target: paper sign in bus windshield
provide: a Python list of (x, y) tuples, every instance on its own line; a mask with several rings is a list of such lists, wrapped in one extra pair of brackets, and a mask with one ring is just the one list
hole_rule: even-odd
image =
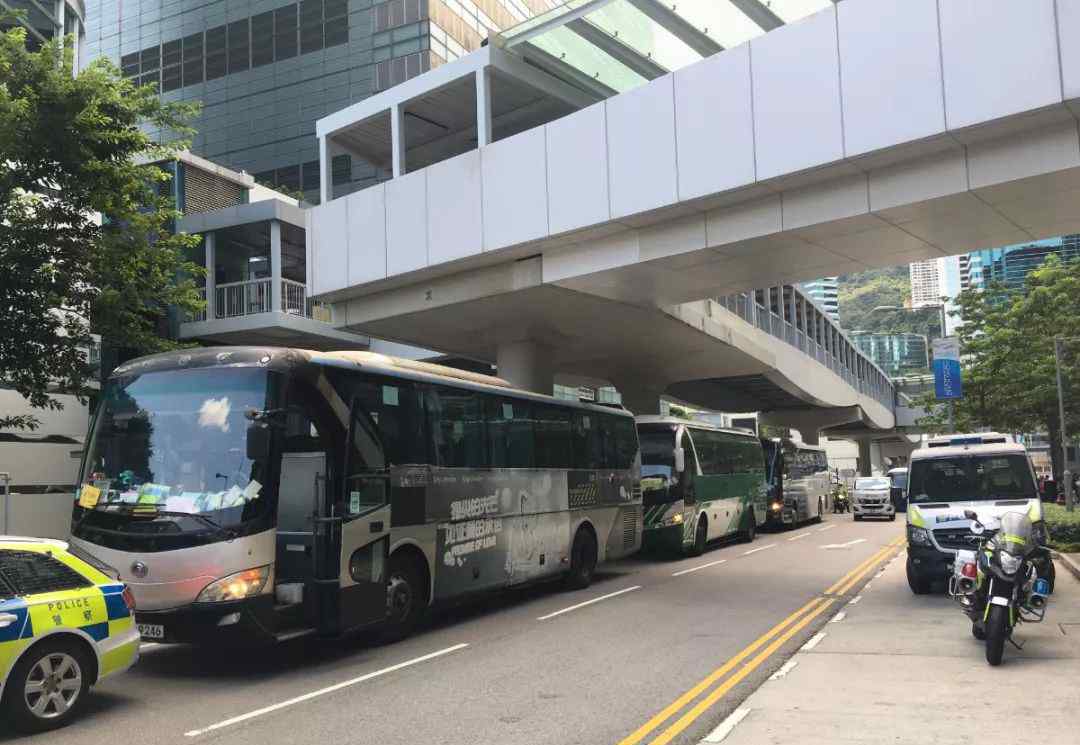
[(82, 484), (78, 494), (78, 505), (85, 509), (107, 509), (109, 505), (126, 505), (149, 509), (160, 508), (173, 512), (193, 514), (240, 507), (259, 498), (262, 486), (257, 480), (250, 481), (242, 490), (237, 484), (224, 491), (210, 492), (183, 491), (161, 484), (145, 483), (123, 492), (109, 488), (109, 480), (90, 484)]

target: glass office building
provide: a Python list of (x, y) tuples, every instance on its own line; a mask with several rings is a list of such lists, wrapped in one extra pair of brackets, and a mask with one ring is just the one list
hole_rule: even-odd
[(927, 373), (929, 367), (928, 344), (927, 336), (913, 333), (877, 333), (856, 331), (850, 334), (851, 339), (860, 351), (866, 355), (891, 378), (896, 378)]
[(1031, 243), (976, 251), (969, 254), (970, 282), (972, 286), (985, 286), (993, 282), (1000, 282), (1010, 289), (1018, 290), (1023, 289), (1028, 274), (1043, 263), (1049, 255), (1058, 255), (1062, 261), (1070, 261), (1080, 258), (1080, 235), (1070, 235)]
[(839, 322), (838, 276), (831, 276), (822, 278), (809, 282), (802, 283), (799, 287), (835, 322)]
[[(156, 86), (165, 100), (201, 101), (191, 152), (227, 167), (252, 174), (262, 184), (303, 192), (308, 201), (317, 201), (320, 170), (314, 128), (315, 120), (478, 48), (490, 33), (515, 25), (558, 4), (550, 0), (289, 0), (87, 0), (84, 63), (101, 55), (110, 59), (133, 81)], [(330, 165), (335, 184), (355, 188), (390, 177), (368, 161), (342, 155)]]

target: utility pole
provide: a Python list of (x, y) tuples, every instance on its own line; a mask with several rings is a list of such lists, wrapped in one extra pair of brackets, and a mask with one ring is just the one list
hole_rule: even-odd
[(1057, 394), (1058, 399), (1061, 454), (1065, 495), (1066, 510), (1070, 512), (1074, 510), (1074, 498), (1071, 475), (1068, 469), (1066, 427), (1062, 382), (1061, 377), (1061, 351), (1062, 339), (1058, 336), (1054, 341)]

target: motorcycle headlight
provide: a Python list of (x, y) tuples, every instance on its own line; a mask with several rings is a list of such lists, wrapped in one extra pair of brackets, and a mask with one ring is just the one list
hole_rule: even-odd
[(273, 564), (242, 571), (225, 577), (212, 582), (201, 591), (195, 601), (208, 603), (241, 600), (259, 595), (268, 584), (272, 584), (273, 570)]
[(908, 529), (908, 538), (910, 543), (916, 545), (930, 545), (929, 535), (926, 529), (921, 527), (909, 526)]
[(999, 555), (998, 559), (1002, 570), (1007, 574), (1015, 574), (1020, 568), (1023, 561), (1023, 557), (1014, 555), (1003, 551)]

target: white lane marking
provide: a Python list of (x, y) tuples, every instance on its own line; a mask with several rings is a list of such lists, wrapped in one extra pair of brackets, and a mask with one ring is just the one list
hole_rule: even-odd
[(580, 608), (633, 591), (641, 589), (641, 586), (632, 586), (568, 607), (537, 618), (538, 621), (543, 621)]
[(708, 735), (700, 742), (704, 743), (718, 743), (724, 740), (726, 737), (750, 712), (750, 708), (741, 708), (736, 710), (730, 715)]
[(859, 595), (850, 600), (848, 604), (849, 605), (856, 605), (861, 600), (862, 596), (863, 595)]
[(798, 665), (798, 661), (793, 658), (784, 663), (778, 670), (769, 677), (769, 680), (774, 681), (784, 677)]
[(793, 536), (787, 539), (789, 541), (793, 541), (808, 537), (812, 534), (809, 530), (808, 532), (801, 533)]
[(868, 582), (863, 588), (864, 593), (868, 591), (872, 588), (872, 582)]
[(747, 551), (743, 552), (742, 556), (746, 556), (762, 551), (776, 547), (777, 544), (770, 544), (765, 546), (764, 546)]
[(818, 528), (818, 532), (823, 532), (834, 528), (838, 525), (834, 523), (835, 524), (831, 524)]
[(846, 616), (846, 612), (841, 611), (836, 614), (830, 619), (830, 623), (836, 623), (840, 622), (844, 620)]
[(800, 651), (805, 652), (812, 650), (827, 636), (826, 632), (819, 632), (803, 645)]
[(704, 569), (721, 564), (726, 563), (727, 559), (719, 559), (721, 560), (714, 561), (698, 566), (675, 572), (671, 576), (675, 577), (698, 571)]
[(192, 730), (185, 733), (185, 737), (194, 737), (230, 726), (346, 688), (387, 674), (408, 667), (463, 649), (470, 645), (462, 643), (415, 658), (327, 687), (240, 715), (208, 726), (201, 729)]
[(845, 543), (837, 544), (828, 544), (820, 546), (820, 548), (828, 550), (833, 549), (845, 549), (863, 542), (866, 542), (867, 538), (857, 538), (859, 539), (854, 539)]

